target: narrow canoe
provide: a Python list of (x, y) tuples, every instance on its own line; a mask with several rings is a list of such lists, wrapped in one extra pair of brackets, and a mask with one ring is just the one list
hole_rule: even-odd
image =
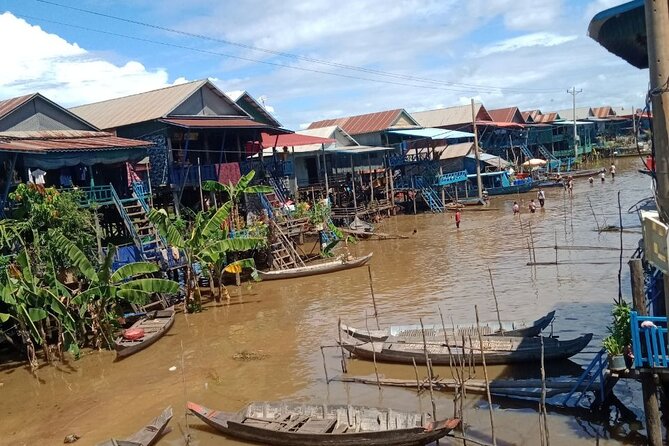
[[(544, 357), (546, 361), (566, 359), (580, 352), (588, 345), (593, 336), (591, 333), (571, 340), (563, 341), (548, 337), (524, 338), (497, 336), (483, 338), (483, 348), (487, 365), (500, 364), (541, 362), (541, 338), (544, 343)], [(412, 364), (414, 360), (418, 364), (425, 364), (425, 357), (424, 346), (422, 342), (375, 342), (360, 344), (354, 344), (344, 341), (341, 345), (352, 354), (362, 359), (394, 363)], [(446, 345), (442, 342), (427, 342), (427, 349), (428, 355), (434, 365), (448, 365), (456, 362), (464, 354), (468, 362), (472, 360), (475, 364), (481, 364), (481, 357), (478, 339), (472, 338), (472, 345), (467, 342), (463, 349), (462, 342), (453, 342)]]
[[(370, 330), (356, 328), (342, 324), (340, 328), (343, 332), (363, 342), (422, 342), (422, 330), (420, 325), (399, 325), (380, 330)], [(502, 321), (502, 329), (500, 332), (499, 321), (482, 322), (480, 326), (483, 336), (531, 337), (539, 335), (554, 319), (556, 311), (552, 311), (544, 316), (530, 323), (523, 321), (516, 322), (512, 321)], [(446, 332), (444, 337), (444, 327), (436, 324), (430, 325), (424, 325), (426, 339), (436, 340), (440, 342), (448, 338), (461, 339), (462, 335), (476, 337), (478, 333), (476, 323), (459, 324), (452, 328), (446, 327)]]
[(187, 406), (190, 411), (204, 422), (228, 436), (265, 445), (290, 446), (312, 446), (319, 445), (342, 446), (414, 446), (425, 445), (443, 437), (459, 425), (459, 419), (454, 418), (441, 421), (432, 421), (430, 415), (400, 411), (384, 408), (373, 408), (356, 406), (292, 404), (279, 402), (253, 402), (237, 413), (228, 413), (210, 409), (189, 401)]
[(506, 186), (495, 187), (485, 188), (488, 195), (492, 196), (512, 194), (523, 193), (530, 191), (533, 187), (532, 182), (522, 184)]
[(154, 445), (165, 432), (166, 427), (173, 415), (172, 408), (168, 407), (157, 417), (152, 420), (140, 430), (128, 438), (121, 440), (112, 439), (97, 445), (100, 446), (149, 446)]
[(173, 325), (175, 318), (175, 311), (173, 306), (164, 310), (149, 311), (146, 315), (132, 325), (128, 330), (135, 329), (140, 329), (144, 330), (144, 336), (138, 339), (133, 340), (124, 338), (123, 335), (117, 337), (114, 342), (118, 357), (125, 357), (133, 354), (153, 344), (165, 334)]
[(359, 219), (356, 215), (354, 219), (349, 225), (349, 229), (358, 231), (362, 231), (369, 232), (373, 231), (373, 225), (360, 219)]
[(343, 259), (339, 259), (332, 261), (311, 265), (283, 270), (279, 270), (263, 272), (259, 272), (259, 277), (263, 280), (275, 280), (302, 277), (330, 273), (354, 268), (365, 265), (372, 258), (372, 252), (368, 255), (351, 260)]

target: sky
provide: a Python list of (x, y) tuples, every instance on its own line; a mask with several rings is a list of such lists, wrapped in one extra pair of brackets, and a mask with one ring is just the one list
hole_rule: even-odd
[(209, 78), (224, 92), (245, 90), (266, 104), (285, 128), (300, 129), (317, 120), (402, 108), (410, 112), (464, 104), (474, 98), (490, 109), (512, 106), (546, 112), (572, 107), (572, 97), (566, 90), (573, 86), (583, 91), (577, 95), (577, 106), (642, 107), (647, 88), (649, 71), (636, 69), (610, 53), (586, 35), (588, 23), (598, 11), (626, 2), (622, 0), (375, 0), (238, 0), (0, 0), (0, 40), (3, 44), (0, 78), (0, 100), (38, 91), (66, 108), (198, 79)]

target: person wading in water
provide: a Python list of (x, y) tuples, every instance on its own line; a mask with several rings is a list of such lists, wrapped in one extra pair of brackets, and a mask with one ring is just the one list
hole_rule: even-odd
[(542, 188), (538, 191), (537, 196), (538, 200), (541, 208), (544, 208), (545, 200), (545, 193), (543, 190), (543, 188)]
[(460, 227), (461, 217), (461, 213), (459, 209), (457, 209), (455, 214), (455, 218), (456, 228), (458, 228)]

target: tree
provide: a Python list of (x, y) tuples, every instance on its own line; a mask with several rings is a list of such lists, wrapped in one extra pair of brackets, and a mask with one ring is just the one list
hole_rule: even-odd
[(79, 305), (79, 315), (82, 319), (87, 312), (90, 318), (89, 324), (93, 333), (95, 344), (98, 348), (104, 343), (107, 347), (111, 347), (115, 327), (114, 323), (120, 315), (120, 304), (127, 303), (142, 305), (150, 301), (152, 295), (158, 293), (176, 293), (180, 287), (176, 282), (162, 278), (144, 277), (160, 270), (157, 264), (148, 262), (136, 262), (124, 265), (112, 273), (112, 263), (117, 251), (115, 246), (109, 245), (105, 258), (96, 271), (93, 264), (77, 246), (62, 234), (53, 230), (50, 234), (60, 252), (64, 254), (80, 272), (83, 278), (83, 291), (79, 292), (74, 295), (73, 301)]
[(256, 171), (252, 170), (241, 178), (234, 186), (232, 183), (226, 184), (210, 180), (204, 182), (202, 186), (203, 190), (211, 192), (225, 192), (228, 196), (229, 201), (232, 205), (232, 212), (231, 217), (232, 223), (231, 228), (240, 229), (241, 225), (239, 221), (239, 202), (244, 194), (268, 193), (273, 192), (272, 187), (264, 185), (249, 185), (255, 176)]
[[(198, 282), (202, 274), (201, 270), (197, 270), (192, 266), (196, 263), (213, 273), (214, 267), (223, 268), (227, 267), (227, 254), (231, 252), (242, 252), (252, 250), (262, 246), (267, 242), (265, 238), (253, 237), (228, 238), (228, 232), (222, 228), (222, 223), (229, 217), (233, 206), (232, 202), (228, 201), (217, 210), (197, 213), (184, 237), (164, 210), (152, 209), (149, 214), (149, 219), (156, 227), (159, 233), (167, 242), (171, 246), (178, 249), (184, 257), (186, 273), (186, 296), (185, 303), (186, 311), (197, 311), (201, 306)], [(251, 259), (244, 259), (235, 264), (241, 267), (250, 265), (255, 269)], [(215, 300), (220, 300), (220, 269), (219, 272), (219, 294)]]

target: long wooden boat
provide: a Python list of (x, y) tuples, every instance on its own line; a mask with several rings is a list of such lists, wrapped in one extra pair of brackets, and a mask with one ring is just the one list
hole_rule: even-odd
[(263, 272), (259, 272), (259, 277), (263, 280), (275, 280), (302, 277), (330, 273), (354, 268), (362, 266), (369, 262), (373, 253), (368, 254), (368, 255), (350, 260), (343, 258), (327, 262), (282, 270), (278, 270)]
[[(545, 337), (525, 338), (498, 336), (483, 338), (483, 349), (487, 365), (517, 363), (540, 362), (541, 358), (541, 339), (544, 344), (544, 357), (546, 361), (566, 359), (582, 351), (594, 336), (590, 333), (572, 340), (562, 341), (555, 338)], [(373, 342), (361, 344), (355, 344), (343, 341), (341, 345), (352, 354), (362, 359), (373, 360), (385, 362), (410, 364), (414, 361), (418, 364), (425, 364), (424, 343), (415, 341), (411, 342)], [(471, 346), (468, 341), (463, 347), (462, 342), (449, 341), (449, 345), (437, 342), (428, 342), (426, 347), (429, 357), (434, 365), (448, 365), (454, 363), (464, 354), (468, 361), (472, 361), (477, 364), (481, 363), (481, 353), (478, 341), (472, 337)]]
[(149, 312), (130, 327), (124, 333), (136, 332), (143, 329), (143, 336), (135, 339), (129, 339), (123, 334), (117, 337), (114, 342), (118, 357), (125, 357), (133, 354), (151, 345), (163, 336), (173, 325), (175, 318), (175, 313), (174, 306), (163, 310), (155, 310)]
[(512, 194), (523, 193), (527, 192), (531, 190), (533, 186), (532, 182), (528, 182), (526, 183), (507, 186), (494, 187), (490, 187), (484, 188), (489, 196), (505, 195)]
[(354, 219), (349, 225), (349, 229), (353, 230), (369, 232), (372, 232), (374, 228), (372, 224), (369, 223), (362, 220), (356, 215)]
[[(422, 342), (423, 332), (420, 325), (396, 325), (380, 330), (370, 330), (356, 328), (342, 324), (340, 328), (343, 332), (356, 339), (366, 342)], [(517, 322), (511, 321), (502, 321), (502, 330), (498, 321), (484, 322), (480, 324), (482, 335), (490, 336), (530, 337), (539, 335), (554, 319), (556, 311), (552, 311), (544, 316), (530, 323), (522, 321)], [(432, 340), (443, 341), (447, 338), (461, 339), (462, 335), (476, 337), (478, 333), (476, 324), (460, 324), (450, 328), (446, 325), (445, 334), (443, 325), (432, 324), (423, 326), (426, 338)]]
[(189, 401), (187, 406), (190, 411), (208, 425), (231, 437), (267, 445), (288, 446), (312, 446), (319, 445), (342, 446), (412, 446), (425, 445), (443, 437), (459, 425), (460, 420), (454, 418), (441, 421), (433, 421), (429, 414), (396, 411), (391, 409), (340, 405), (320, 405), (292, 404), (277, 402), (254, 402), (235, 414), (210, 409)]
[(150, 446), (156, 443), (165, 432), (166, 427), (173, 415), (172, 408), (168, 407), (157, 417), (152, 420), (145, 426), (137, 432), (126, 439), (120, 440), (113, 439), (97, 445), (100, 446)]

